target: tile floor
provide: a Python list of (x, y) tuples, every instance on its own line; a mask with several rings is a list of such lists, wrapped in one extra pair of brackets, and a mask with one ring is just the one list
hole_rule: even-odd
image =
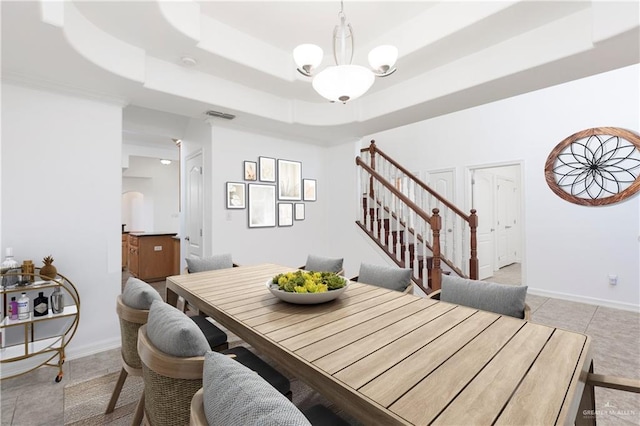
[[(532, 295), (528, 295), (527, 302), (531, 306), (533, 322), (560, 327), (589, 335), (592, 339), (592, 351), (596, 373), (620, 375), (640, 379), (640, 313), (632, 312)], [(118, 348), (89, 357), (68, 360), (65, 366), (65, 376), (62, 383), (54, 383), (55, 369), (42, 368), (17, 378), (2, 381), (0, 390), (1, 408), (1, 425), (29, 426), (34, 425), (62, 425), (64, 417), (63, 408), (63, 385), (79, 382), (120, 370), (120, 354)], [(596, 399), (599, 425), (640, 425), (640, 394), (596, 388)], [(514, 270), (520, 265), (514, 265), (499, 272), (488, 280), (496, 282), (513, 282), (521, 275)], [(111, 426), (126, 424), (125, 418)]]

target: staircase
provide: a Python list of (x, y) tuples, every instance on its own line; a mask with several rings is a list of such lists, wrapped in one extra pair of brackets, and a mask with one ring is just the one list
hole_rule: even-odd
[(412, 281), (426, 294), (440, 289), (442, 273), (453, 274), (474, 279), (478, 279), (478, 266), (476, 232), (478, 218), (474, 209), (468, 215), (438, 194), (379, 149), (372, 140), (370, 146), (361, 150), (361, 155), (355, 158), (359, 171), (359, 183), (362, 194), (360, 216), (356, 223), (398, 266), (413, 269)]

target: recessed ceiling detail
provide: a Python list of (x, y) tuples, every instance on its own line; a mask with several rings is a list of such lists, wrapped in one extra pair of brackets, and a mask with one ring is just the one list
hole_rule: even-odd
[[(367, 53), (378, 45), (389, 44), (398, 47), (397, 71), (389, 78), (379, 79), (363, 96), (344, 105), (330, 104), (316, 93), (304, 76), (298, 73), (291, 53), (298, 43), (317, 43), (326, 53), (332, 50), (327, 32), (335, 25), (338, 2), (154, 1), (137, 2), (70, 0), (62, 2), (32, 1), (2, 3), (2, 79), (55, 87), (100, 94), (104, 99), (123, 99), (130, 105), (196, 118), (209, 109), (243, 117), (241, 125), (316, 143), (338, 143), (364, 135), (638, 63), (640, 59), (640, 6), (638, 2), (568, 1), (455, 2), (345, 1), (349, 19), (357, 34), (353, 63), (367, 64)], [(197, 59), (197, 66), (186, 67), (182, 58)], [(328, 54), (318, 67), (323, 68), (331, 62)]]

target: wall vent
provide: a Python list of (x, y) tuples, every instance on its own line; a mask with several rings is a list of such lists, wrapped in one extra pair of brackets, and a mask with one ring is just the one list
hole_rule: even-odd
[(225, 113), (217, 111), (209, 110), (210, 111), (206, 111), (206, 115), (213, 117), (223, 118), (224, 119), (231, 120), (235, 118), (236, 116), (232, 114)]

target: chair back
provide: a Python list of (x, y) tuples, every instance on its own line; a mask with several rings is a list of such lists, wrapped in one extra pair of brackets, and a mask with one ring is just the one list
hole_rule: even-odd
[(343, 258), (332, 258), (321, 256), (309, 254), (305, 264), (298, 269), (309, 271), (320, 272), (332, 272), (338, 275), (344, 275)]
[(129, 374), (138, 376), (142, 375), (142, 367), (137, 348), (138, 332), (140, 327), (146, 323), (149, 315), (149, 310), (141, 310), (129, 307), (123, 303), (121, 295), (117, 295), (116, 310), (119, 319), (121, 334), (121, 349), (123, 362), (123, 366)]
[(405, 293), (413, 293), (413, 283), (411, 279), (412, 274), (412, 270), (408, 268), (403, 268), (370, 264), (366, 263), (361, 263), (358, 276), (351, 279), (353, 281), (357, 281), (366, 284), (374, 285)]
[(138, 336), (138, 351), (142, 364), (145, 400), (144, 404), (146, 419), (151, 426), (164, 426), (183, 425), (189, 423), (191, 401), (196, 391), (202, 387), (204, 356), (190, 357), (177, 357), (164, 353), (157, 349), (149, 339), (146, 332), (146, 324), (139, 329)]
[[(531, 318), (531, 309), (530, 307), (526, 302), (524, 306), (523, 319), (528, 322)], [(435, 300), (440, 300), (441, 290), (437, 290), (429, 294), (428, 297)]]

